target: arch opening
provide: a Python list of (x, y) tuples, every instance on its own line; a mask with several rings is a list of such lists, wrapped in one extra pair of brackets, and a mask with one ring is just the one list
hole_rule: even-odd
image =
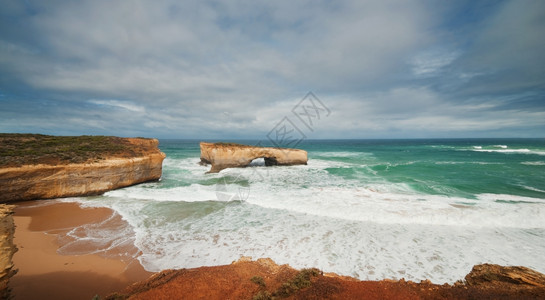
[(275, 157), (260, 157), (252, 160), (247, 166), (251, 167), (262, 166), (274, 166), (278, 165), (278, 162)]
[(251, 162), (247, 165), (251, 167), (260, 166), (264, 166), (266, 165), (265, 160), (263, 157), (259, 157), (261, 158), (256, 158), (251, 161)]
[(264, 158), (265, 166), (274, 166), (278, 165), (278, 163), (275, 157), (266, 157)]

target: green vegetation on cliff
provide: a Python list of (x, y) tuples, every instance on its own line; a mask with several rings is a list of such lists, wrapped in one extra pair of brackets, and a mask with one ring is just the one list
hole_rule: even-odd
[(284, 283), (275, 291), (271, 293), (265, 289), (266, 285), (262, 277), (256, 276), (252, 277), (251, 281), (260, 286), (261, 289), (257, 294), (253, 296), (252, 300), (270, 300), (282, 298), (287, 298), (293, 295), (298, 291), (305, 288), (309, 287), (312, 283), (311, 279), (322, 273), (317, 268), (310, 268), (308, 269), (302, 269), (295, 277), (288, 281)]
[(137, 145), (131, 144), (127, 139), (109, 136), (54, 136), (35, 134), (22, 134), (0, 133), (0, 167), (12, 167), (29, 164), (50, 164), (79, 163), (96, 161), (109, 157), (124, 157), (133, 156), (139, 154), (143, 149)]

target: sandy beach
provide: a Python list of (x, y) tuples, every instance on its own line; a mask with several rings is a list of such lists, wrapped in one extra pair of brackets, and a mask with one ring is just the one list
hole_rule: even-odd
[[(54, 200), (41, 200), (21, 203), (17, 205), (14, 217), (16, 229), (14, 242), (19, 249), (13, 259), (19, 272), (11, 279), (10, 285), (15, 299), (91, 299), (96, 295), (103, 297), (113, 292), (121, 290), (131, 283), (148, 278), (151, 274), (143, 269), (138, 260), (115, 255), (112, 251), (106, 255), (89, 254), (77, 255), (61, 255), (56, 252), (67, 238), (63, 235), (74, 228), (87, 224), (99, 223), (112, 217), (113, 211), (106, 208), (82, 208), (76, 203), (61, 203)], [(87, 249), (78, 248), (80, 253), (92, 253), (96, 246), (89, 244)]]

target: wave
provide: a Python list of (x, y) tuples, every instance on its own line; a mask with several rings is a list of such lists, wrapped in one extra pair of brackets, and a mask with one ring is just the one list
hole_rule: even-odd
[[(126, 199), (146, 200), (155, 201), (175, 201), (192, 202), (215, 201), (223, 201), (240, 200), (242, 199), (228, 198), (222, 196), (228, 194), (228, 191), (223, 192), (218, 186), (223, 186), (219, 181), (216, 185), (211, 185), (193, 184), (184, 187), (162, 188), (156, 188), (150, 184), (147, 186), (136, 186), (110, 191), (104, 194), (104, 197)], [(240, 187), (238, 186), (232, 190), (236, 190)], [(223, 194), (220, 196), (217, 194)]]
[(504, 194), (498, 194), (485, 193), (477, 195), (477, 198), (482, 201), (494, 202), (517, 203), (536, 203), (545, 204), (545, 199), (536, 198), (532, 197), (519, 196)]
[(531, 149), (522, 148), (524, 149), (472, 149), (472, 151), (483, 152), (489, 152), (504, 153), (509, 154), (513, 153), (522, 154), (528, 154), (545, 155), (545, 151), (529, 150)]
[[(525, 203), (542, 203), (542, 199), (528, 198), (510, 195), (479, 194), (474, 199), (447, 195), (453, 195), (460, 192), (446, 186), (430, 186), (425, 182), (420, 182), (418, 186), (427, 186), (429, 191), (423, 191), (406, 183), (391, 183), (385, 178), (378, 175), (374, 167), (379, 166), (383, 168), (414, 164), (413, 162), (355, 166), (349, 163), (317, 159), (313, 159), (305, 166), (260, 167), (233, 169), (227, 169), (218, 174), (203, 175), (202, 169), (198, 169), (201, 173), (190, 185), (167, 187), (172, 179), (168, 173), (162, 183), (149, 183), (108, 192), (103, 196), (109, 198), (146, 200), (150, 201), (197, 202), (213, 201), (224, 202), (236, 200), (243, 201), (266, 208), (285, 210), (337, 219), (386, 224), (425, 224), (455, 226), (474, 226), (528, 228), (545, 227), (545, 208), (537, 208), (521, 205)], [(502, 202), (521, 203), (519, 210), (516, 214), (512, 207), (505, 207)], [(500, 164), (485, 162), (466, 162), (473, 164)], [(436, 164), (455, 164), (459, 163), (446, 161)], [(470, 211), (460, 211), (460, 207), (474, 209)], [(497, 201), (487, 201), (495, 196)], [(196, 168), (193, 162), (191, 167)]]
[(309, 154), (312, 156), (315, 155), (321, 157), (354, 157), (367, 156), (371, 156), (372, 154), (373, 153), (361, 152), (340, 151), (329, 151), (325, 152), (319, 151), (313, 151)]
[(542, 190), (534, 187), (523, 185), (522, 186), (522, 187), (528, 190), (534, 191), (537, 192), (545, 193), (545, 190)]
[(528, 161), (524, 162), (519, 163), (525, 165), (540, 166), (545, 166), (545, 162), (543, 161)]
[(449, 165), (468, 164), (489, 165), (500, 165), (505, 163), (493, 162), (488, 162), (474, 161), (476, 162), (468, 161), (437, 161), (439, 162), (435, 162), (435, 164), (440, 165)]
[(97, 254), (107, 257), (118, 257), (122, 259), (130, 259), (137, 256), (138, 250), (134, 245), (135, 240), (134, 236), (134, 232), (131, 226), (121, 218), (117, 212), (113, 212), (111, 216), (102, 222), (94, 224), (85, 224), (77, 227), (64, 234), (58, 235), (58, 240), (61, 245), (57, 251), (60, 255), (70, 255)]
[[(147, 201), (104, 197), (91, 200), (79, 199), (88, 205), (104, 205), (116, 210), (133, 228), (134, 243), (142, 253), (138, 258), (147, 271), (227, 264), (243, 255), (258, 257), (270, 257), (279, 263), (288, 263), (297, 268), (314, 266), (329, 272), (353, 276), (363, 280), (396, 279), (403, 277), (409, 280), (431, 279), (435, 283), (453, 282), (463, 277), (473, 265), (483, 259), (513, 264), (521, 264), (540, 269), (545, 268), (545, 263), (538, 263), (527, 254), (545, 250), (545, 245), (535, 242), (535, 235), (544, 236), (543, 209), (538, 206), (534, 215), (528, 214), (521, 204), (497, 203), (496, 198), (506, 199), (512, 196), (484, 194), (475, 199), (412, 194), (411, 187), (404, 185), (397, 186), (377, 184), (365, 187), (308, 189), (304, 191), (279, 191), (263, 194), (265, 186), (255, 187), (249, 201), (231, 204), (214, 202), (196, 203)], [(495, 251), (490, 245), (502, 245), (501, 250)], [(534, 223), (528, 223), (526, 219), (532, 219)], [(473, 247), (466, 248), (469, 241)]]
[[(408, 224), (458, 226), (503, 227), (518, 228), (545, 228), (545, 206), (533, 207), (525, 204), (530, 203), (545, 203), (543, 199), (505, 195), (495, 195), (487, 194), (477, 195), (477, 199), (423, 194), (415, 194), (409, 187), (404, 194), (403, 189), (398, 187), (396, 192), (391, 186), (376, 185), (365, 188), (352, 189), (348, 188), (315, 188), (295, 191), (284, 192), (277, 190), (274, 197), (262, 193), (252, 194), (247, 201), (253, 204), (269, 208), (279, 209), (337, 219), (384, 224)], [(515, 206), (505, 206), (501, 200), (516, 204)], [(493, 198), (494, 202), (485, 201)]]

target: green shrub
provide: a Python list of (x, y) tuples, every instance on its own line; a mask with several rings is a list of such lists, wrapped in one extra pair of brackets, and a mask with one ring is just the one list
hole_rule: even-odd
[[(285, 298), (289, 297), (301, 289), (311, 286), (312, 282), (311, 281), (312, 277), (318, 276), (321, 272), (315, 268), (311, 268), (309, 269), (302, 269), (294, 278), (289, 281), (284, 283), (275, 291), (272, 294), (267, 291), (261, 291), (253, 297), (253, 300), (271, 300), (279, 298)], [(251, 280), (258, 285), (262, 278), (258, 276), (254, 276)], [(263, 289), (265, 286), (263, 281), (263, 283)]]
[(267, 287), (266, 286), (266, 285), (263, 278), (259, 276), (253, 276), (250, 280), (254, 283), (258, 285), (263, 288)]
[(0, 166), (18, 166), (24, 164), (53, 163), (57, 160), (61, 162), (73, 162), (78, 163), (82, 162), (99, 160), (103, 157), (110, 157), (118, 155), (129, 155), (133, 156), (140, 153), (141, 149), (122, 138), (106, 136), (51, 136), (35, 134), (12, 134), (0, 133)]

